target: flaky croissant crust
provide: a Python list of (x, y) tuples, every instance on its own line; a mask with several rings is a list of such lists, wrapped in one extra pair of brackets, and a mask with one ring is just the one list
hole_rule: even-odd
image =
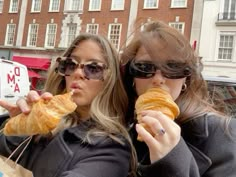
[(168, 116), (173, 119), (177, 117), (178, 116), (180, 111), (178, 106), (177, 105), (173, 100), (170, 94), (165, 90), (159, 87), (155, 88), (152, 88), (150, 89), (146, 92), (138, 97), (138, 98), (135, 105), (137, 115), (138, 115), (144, 110), (157, 110), (162, 112)]
[[(147, 110), (155, 110), (160, 111), (164, 114), (168, 116), (169, 118), (174, 119), (179, 115), (180, 111), (178, 106), (174, 101), (172, 98), (172, 96), (167, 91), (163, 89), (158, 87), (159, 88), (152, 88), (148, 90), (144, 94), (140, 95), (136, 101), (135, 106), (137, 117), (138, 122), (140, 123), (141, 113), (142, 111)], [(142, 123), (140, 124), (150, 133), (154, 136), (156, 136), (155, 135), (148, 126)], [(142, 139), (139, 135), (137, 138), (140, 141), (142, 141)]]
[(73, 93), (66, 93), (66, 94), (54, 96), (52, 99), (48, 100), (41, 99), (38, 101), (32, 104), (32, 108), (30, 113), (27, 115), (22, 113), (14, 117), (10, 118), (10, 119), (6, 124), (4, 128), (4, 134), (8, 136), (30, 135), (41, 134), (46, 134), (48, 133), (57, 126), (61, 118), (62, 117), (72, 112), (76, 109), (77, 105), (71, 100), (71, 94)]

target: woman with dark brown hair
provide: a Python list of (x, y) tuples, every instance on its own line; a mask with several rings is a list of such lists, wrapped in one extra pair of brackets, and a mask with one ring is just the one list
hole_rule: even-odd
[[(137, 31), (130, 43), (123, 50), (121, 58), (124, 74), (124, 82), (129, 98), (129, 110), (127, 114), (127, 119), (131, 126), (131, 134), (138, 158), (139, 163), (138, 170), (138, 176), (143, 177), (157, 177), (161, 176), (182, 177), (193, 177), (197, 176), (208, 177), (216, 177), (221, 176), (234, 177), (236, 174), (236, 148), (236, 120), (232, 119), (221, 112), (215, 110), (209, 99), (206, 82), (203, 80), (202, 73), (203, 65), (200, 59), (196, 56), (187, 39), (179, 32), (175, 29), (162, 22), (156, 21), (146, 23), (143, 31)], [(154, 105), (140, 112), (135, 104), (137, 99), (147, 93), (147, 90), (154, 90), (159, 88), (163, 89), (170, 94), (172, 98), (179, 108), (179, 114), (174, 117), (174, 121), (161, 110), (153, 110)], [(136, 113), (142, 116), (137, 121), (136, 117)], [(155, 100), (155, 94), (147, 99)], [(142, 141), (136, 139), (139, 136)]]

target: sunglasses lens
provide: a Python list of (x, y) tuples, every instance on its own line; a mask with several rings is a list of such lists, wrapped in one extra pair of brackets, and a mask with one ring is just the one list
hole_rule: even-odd
[(101, 80), (103, 79), (103, 75), (104, 71), (105, 68), (103, 64), (98, 64), (100, 63), (92, 62), (94, 63), (85, 64), (84, 67), (84, 72), (87, 78), (92, 79), (96, 79)]
[(148, 62), (131, 62), (130, 65), (130, 73), (133, 77), (140, 78), (150, 78), (154, 76), (156, 72), (157, 68), (155, 65), (155, 64)]
[(142, 61), (136, 62), (133, 59), (130, 64), (129, 71), (132, 76), (136, 78), (141, 78), (145, 79), (146, 78), (150, 78), (154, 76), (157, 70), (161, 70), (162, 75), (167, 78), (170, 79), (178, 79), (186, 77), (191, 75), (191, 69), (184, 63), (180, 63), (173, 61), (171, 61), (165, 64), (160, 66), (160, 68), (153, 63), (151, 62), (146, 61)]
[(74, 63), (72, 59), (68, 59), (64, 60), (61, 60), (59, 63), (58, 67), (58, 71), (60, 74), (68, 76), (73, 73), (76, 68), (77, 68), (77, 64), (75, 62)]
[(173, 79), (179, 79), (187, 77), (191, 75), (191, 70), (187, 64), (185, 63), (169, 62), (164, 66), (162, 68), (162, 73), (166, 78)]
[(85, 78), (90, 79), (99, 80), (103, 80), (104, 74), (104, 70), (107, 69), (106, 65), (102, 63), (94, 62), (90, 62), (82, 64), (76, 63), (78, 62), (71, 58), (67, 58), (63, 60), (62, 58), (57, 58), (58, 66), (55, 71), (64, 76), (69, 76), (78, 68), (82, 69), (84, 73), (85, 77)]

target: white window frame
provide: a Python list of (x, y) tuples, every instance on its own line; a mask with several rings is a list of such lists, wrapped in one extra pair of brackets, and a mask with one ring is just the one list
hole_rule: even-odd
[[(218, 18), (226, 20), (231, 19), (231, 13), (234, 13), (235, 14), (232, 20), (235, 20), (236, 18), (236, 12), (234, 11), (232, 11), (231, 7), (234, 7), (232, 5), (232, 1), (234, 0), (229, 0), (229, 6), (227, 11), (225, 12), (225, 0), (221, 0), (220, 3), (220, 17)], [(226, 12), (227, 17), (224, 17), (224, 12), (225, 14)]]
[[(47, 24), (46, 34), (45, 38), (45, 42), (44, 46), (47, 48), (54, 48), (55, 46), (56, 39), (57, 29), (57, 24), (53, 23), (49, 24)], [(52, 43), (52, 45), (47, 45), (50, 43)], [(55, 29), (52, 29), (53, 28)]]
[(125, 0), (112, 0), (111, 6), (111, 10), (124, 10), (124, 8)]
[(50, 0), (49, 8), (49, 12), (59, 12), (60, 8), (60, 0)]
[(66, 11), (78, 12), (82, 12), (83, 10), (83, 8), (84, 0), (65, 0), (65, 4), (64, 9)]
[[(28, 34), (27, 39), (27, 46), (30, 47), (36, 47), (37, 45), (37, 41), (39, 28), (39, 24), (38, 24), (32, 23), (34, 24), (29, 24)], [(33, 29), (34, 27), (35, 29)], [(36, 31), (34, 30), (36, 29)]]
[(7, 24), (7, 28), (6, 32), (5, 43), (6, 46), (13, 46), (14, 42), (15, 33), (16, 29), (16, 24)]
[(3, 11), (4, 0), (0, 0), (0, 13), (4, 12)]
[[(159, 0), (144, 0), (143, 9), (157, 9), (159, 5)], [(149, 3), (156, 3), (156, 5), (154, 4), (153, 6), (149, 6), (152, 5)]]
[[(122, 24), (120, 23), (113, 23), (109, 24), (108, 38), (113, 45), (114, 45), (117, 50), (119, 50), (120, 44), (121, 34), (122, 28)], [(112, 35), (112, 27), (114, 26), (118, 26), (120, 27), (119, 32), (119, 33), (115, 33), (114, 35), (114, 31)], [(118, 38), (117, 39), (117, 34), (118, 34)]]
[[(236, 57), (235, 59), (236, 55), (236, 31), (232, 32), (233, 31), (220, 31), (219, 33), (218, 31), (217, 44), (217, 48), (216, 57), (215, 57), (217, 61), (224, 62), (236, 62)], [(220, 42), (220, 37), (221, 35), (228, 36), (226, 35), (231, 36), (233, 36), (233, 40), (232, 43), (233, 41), (232, 50), (231, 59), (225, 59), (219, 58), (219, 54), (220, 44), (221, 40)], [(226, 46), (225, 49), (227, 49)]]
[(87, 24), (86, 31), (88, 33), (94, 34), (98, 34), (99, 24), (91, 23), (92, 24)]
[[(69, 47), (74, 39), (75, 39), (77, 32), (76, 34), (77, 30), (77, 24), (75, 23), (70, 23), (69, 25), (68, 23), (68, 27), (67, 40), (67, 46)], [(75, 31), (71, 31), (72, 28), (75, 28), (73, 30)], [(71, 34), (69, 33), (72, 32)]]
[[(184, 34), (185, 27), (185, 23), (183, 22), (169, 22), (169, 26), (170, 26), (176, 29), (183, 34)], [(179, 28), (179, 26), (182, 26), (182, 28)]]
[[(187, 0), (171, 0), (171, 8), (186, 8), (187, 6)], [(185, 5), (181, 5), (175, 4), (181, 1), (185, 1), (184, 4)]]
[(10, 3), (9, 9), (9, 13), (17, 13), (18, 12), (19, 0), (11, 0)]
[(32, 0), (31, 11), (32, 12), (40, 12), (41, 11), (42, 1), (43, 0)]
[(103, 0), (90, 0), (89, 3), (89, 11), (100, 11), (101, 9), (101, 1)]

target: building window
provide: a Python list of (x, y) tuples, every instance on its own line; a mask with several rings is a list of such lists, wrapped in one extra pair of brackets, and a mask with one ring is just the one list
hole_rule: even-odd
[(223, 13), (223, 19), (226, 20), (230, 19), (231, 20), (235, 20), (236, 18), (236, 0), (224, 0), (224, 4), (223, 8), (224, 6)]
[(233, 57), (233, 53), (235, 44), (236, 32), (235, 34), (231, 33), (223, 33), (221, 34), (220, 35), (219, 45), (218, 54), (218, 60), (228, 61), (232, 61)]
[(4, 0), (0, 0), (0, 13), (4, 12), (3, 11), (3, 6)]
[(30, 24), (29, 27), (28, 38), (27, 42), (27, 46), (32, 47), (36, 47), (38, 34), (38, 29), (39, 25), (37, 24)]
[(32, 0), (31, 12), (40, 12), (41, 10), (41, 0)]
[(5, 45), (12, 46), (13, 46), (15, 33), (16, 25), (14, 24), (8, 24), (7, 27), (7, 31), (5, 41)]
[(93, 34), (98, 34), (98, 24), (87, 24), (87, 27), (86, 32)]
[(74, 39), (75, 39), (76, 35), (77, 28), (77, 24), (72, 24), (74, 23), (70, 24), (69, 23), (68, 30), (68, 35), (67, 46), (70, 46)]
[(45, 47), (54, 47), (55, 45), (56, 36), (57, 26), (56, 24), (47, 24), (46, 38), (45, 41)]
[(18, 11), (18, 0), (11, 0), (10, 5), (9, 12), (12, 13), (17, 13)]
[(83, 0), (66, 0), (65, 3), (65, 10), (68, 11), (82, 11), (83, 9)]
[(112, 10), (124, 10), (124, 0), (112, 0), (111, 9)]
[(90, 0), (89, 6), (89, 10), (92, 11), (100, 10), (101, 8), (101, 0)]
[(110, 41), (116, 48), (117, 49), (119, 49), (120, 39), (121, 33), (121, 29), (122, 25), (120, 24), (110, 24), (109, 26), (109, 30), (108, 37)]
[(60, 0), (50, 0), (49, 11), (50, 12), (58, 12), (59, 10), (60, 4)]
[(144, 0), (144, 9), (154, 8), (158, 8), (158, 6), (159, 0)]
[(187, 7), (187, 0), (172, 0), (171, 3), (171, 8), (180, 8)]
[(184, 31), (185, 23), (181, 22), (183, 23), (179, 22), (173, 22), (169, 23), (169, 25), (170, 26), (176, 29), (183, 34), (184, 34)]

